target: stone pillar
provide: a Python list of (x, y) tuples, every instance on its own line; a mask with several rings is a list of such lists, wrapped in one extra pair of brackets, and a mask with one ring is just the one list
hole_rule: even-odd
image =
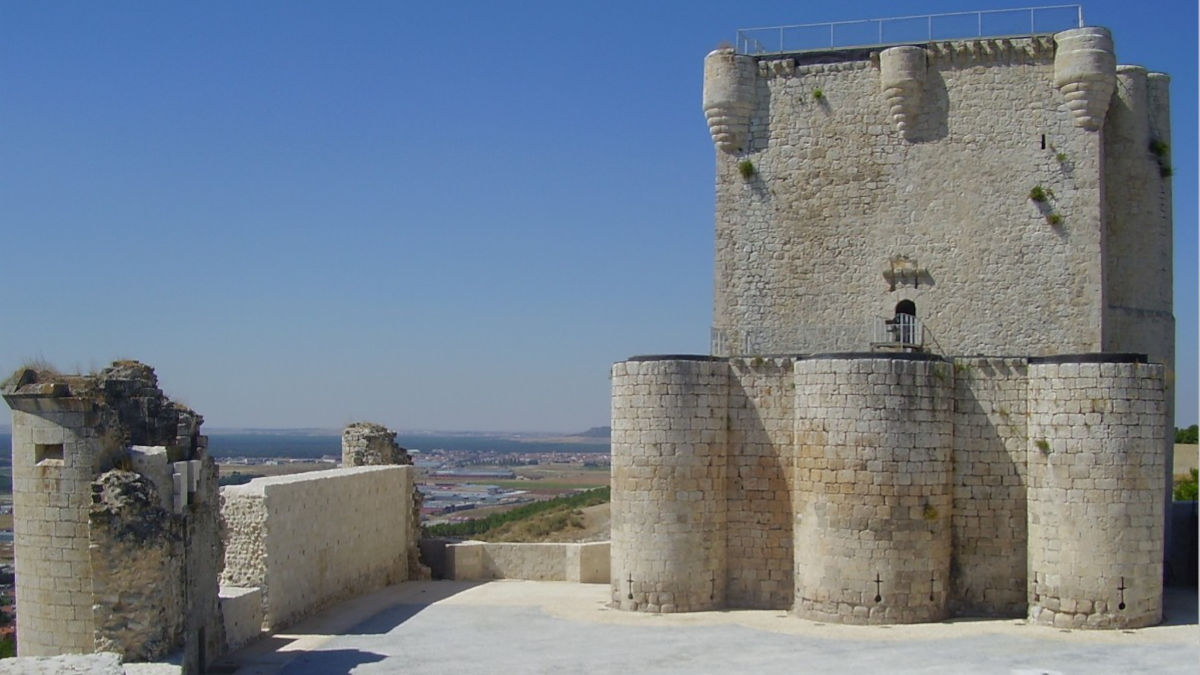
[(1056, 33), (1055, 38), (1057, 45), (1054, 64), (1054, 83), (1063, 95), (1076, 126), (1091, 131), (1098, 130), (1103, 123), (1115, 85), (1116, 60), (1111, 35), (1107, 29), (1099, 27), (1084, 27)]
[(1139, 363), (1137, 357), (1119, 354), (1095, 354), (1078, 356), (1030, 358), (1029, 375), (1028, 477), (1029, 617), (1034, 622), (1074, 628), (1130, 628), (1154, 625), (1162, 619), (1163, 489), (1165, 397), (1162, 365)]
[(795, 364), (796, 420), (796, 466), (794, 478), (796, 594), (794, 612), (805, 619), (859, 624), (934, 622), (946, 617), (951, 555), (953, 369), (949, 363), (928, 354), (889, 355), (852, 354), (799, 359)]
[(612, 370), (612, 484), (611, 575), (613, 606), (623, 609), (654, 612), (681, 612), (717, 609), (724, 605), (726, 577), (726, 458), (728, 387), (728, 363), (711, 357), (644, 357), (615, 364)]
[(715, 50), (707, 55), (705, 62), (703, 93), (703, 110), (714, 142), (719, 150), (726, 153), (737, 153), (745, 150), (749, 133), (749, 121), (754, 108), (754, 87), (756, 75), (755, 61), (751, 56), (738, 55), (731, 48)]

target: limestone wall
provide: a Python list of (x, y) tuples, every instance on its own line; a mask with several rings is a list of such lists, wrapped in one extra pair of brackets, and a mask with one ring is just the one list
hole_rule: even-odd
[(222, 585), (262, 587), (265, 627), (270, 630), (286, 626), (335, 600), (355, 595), (408, 579), (407, 549), (412, 532), (411, 513), (412, 468), (405, 465), (341, 469), (258, 479), (244, 485), (222, 488), (228, 553), (221, 579)]
[(953, 372), (949, 362), (919, 354), (909, 357), (870, 355), (833, 356), (798, 360), (795, 365), (796, 392), (795, 555), (796, 582), (794, 611), (802, 617), (848, 623), (903, 623), (938, 620), (946, 616), (951, 557)]
[(953, 554), (950, 606), (952, 614), (980, 616), (1023, 616), (1026, 611), (1026, 549), (1027, 545), (1026, 474), (1028, 392), (1026, 359), (977, 357), (954, 359), (955, 382), (953, 512), (951, 519)]
[[(46, 656), (65, 653), (87, 653), (93, 651), (92, 582), (88, 548), (88, 512), (91, 502), (92, 460), (100, 444), (89, 424), (89, 411), (80, 403), (35, 413), (12, 410), (14, 537), (18, 653), (27, 656)], [(47, 449), (61, 448), (62, 459), (53, 459)]]
[(460, 580), (516, 579), (550, 581), (572, 581), (582, 583), (608, 583), (610, 578), (609, 563), (610, 547), (608, 542), (583, 543), (514, 543), (470, 541), (447, 546), (447, 566), (448, 578)]
[(1078, 364), (1066, 359), (1033, 362), (1029, 367), (1028, 479), (1029, 483), (1029, 615), (1032, 620), (1064, 627), (1136, 627), (1156, 624), (1162, 619), (1163, 491), (1165, 412), (1163, 369), (1161, 365), (1121, 361), (1121, 356), (1090, 355)]
[(718, 608), (725, 604), (726, 570), (726, 500), (722, 498), (726, 490), (726, 449), (728, 397), (728, 363), (699, 357), (648, 357), (615, 364), (612, 371), (612, 474), (613, 488), (611, 538), (613, 603), (624, 609), (658, 612), (693, 611)]
[(223, 619), (228, 648), (233, 651), (258, 638), (262, 630), (263, 616), (262, 588), (246, 588), (230, 586), (221, 586), (219, 593), (220, 612)]
[(734, 450), (728, 453), (727, 516), (727, 603), (736, 607), (782, 609), (790, 608), (793, 598), (793, 513), (790, 490), (793, 464), (794, 378), (791, 358), (746, 358), (730, 360), (728, 447)]
[[(825, 63), (806, 62), (802, 57), (761, 58), (751, 82), (737, 91), (754, 91), (745, 152), (717, 150), (714, 325), (722, 334), (727, 353), (756, 354), (867, 350), (871, 317), (891, 317), (899, 301), (911, 300), (941, 353), (1045, 354), (1101, 349), (1103, 193), (1101, 135), (1079, 125), (1056, 78), (1054, 41), (1042, 38), (941, 43), (892, 63), (891, 49), (873, 59), (866, 53), (818, 54)], [(1046, 203), (1028, 197), (1035, 186), (1051, 194)], [(738, 167), (744, 160), (754, 168), (748, 179)]]

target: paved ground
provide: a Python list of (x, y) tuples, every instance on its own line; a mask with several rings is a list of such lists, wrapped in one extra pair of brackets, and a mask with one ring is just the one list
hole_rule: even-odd
[(1174, 590), (1167, 599), (1167, 620), (1163, 626), (1133, 631), (1069, 631), (1028, 625), (1016, 620), (958, 620), (936, 624), (883, 627), (853, 627), (803, 621), (780, 611), (738, 611), (659, 615), (620, 612), (604, 607), (609, 587), (555, 582), (500, 581), (477, 585), (460, 582), (411, 582), (343, 604), (285, 633), (268, 638), (236, 654), (227, 671), (243, 675), (369, 673), (507, 674), (514, 673), (723, 673), (994, 673), (1008, 675), (1072, 673), (1197, 673), (1200, 651), (1195, 590)]

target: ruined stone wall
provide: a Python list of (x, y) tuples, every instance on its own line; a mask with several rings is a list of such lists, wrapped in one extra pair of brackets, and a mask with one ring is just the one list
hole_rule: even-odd
[(796, 392), (795, 555), (796, 582), (794, 611), (801, 617), (847, 623), (906, 623), (938, 620), (946, 617), (951, 557), (953, 394), (952, 367), (940, 358), (919, 354), (908, 357), (876, 355), (829, 356), (798, 360), (795, 365)]
[[(756, 59), (715, 51), (706, 63), (706, 85), (732, 81), (727, 99), (751, 104), (741, 148), (718, 144), (714, 324), (723, 347), (714, 353), (757, 354), (865, 350), (871, 341), (870, 317), (891, 317), (900, 300), (911, 300), (941, 353), (1043, 354), (1101, 350), (1104, 175), (1100, 134), (1095, 131), (1112, 91), (1099, 86), (1112, 78), (1112, 47), (1099, 45), (1081, 57), (1062, 57), (1077, 46), (1044, 38), (977, 40), (884, 50), (880, 53), (831, 52), (809, 57), (762, 57), (751, 70), (739, 62)], [(1029, 199), (1036, 186), (1049, 195), (1044, 203)], [(1155, 271), (1153, 284), (1171, 283)]]
[(1081, 362), (1064, 359), (1036, 360), (1029, 365), (1028, 479), (1029, 483), (1029, 619), (1062, 627), (1138, 627), (1156, 624), (1162, 619), (1163, 491), (1165, 409), (1163, 366), (1121, 361), (1121, 356), (1092, 355)]
[[(369, 422), (357, 422), (347, 425), (342, 434), (342, 467), (390, 465), (413, 465), (413, 460), (405, 448), (398, 445), (395, 440), (396, 433), (381, 425)], [(408, 554), (410, 575), (416, 579), (431, 579), (429, 568), (421, 563), (419, 547), (422, 514), (423, 496), (419, 490), (414, 489), (411, 493), (411, 506), (414, 535), (410, 537)]]
[(730, 360), (728, 455), (727, 516), (727, 603), (736, 607), (782, 609), (790, 607), (793, 597), (793, 566), (791, 480), (793, 462), (794, 389), (793, 362), (790, 358), (746, 358)]
[(1028, 403), (1026, 359), (977, 357), (954, 359), (955, 391), (953, 479), (954, 497), (951, 521), (953, 548), (950, 603), (951, 614), (978, 616), (1023, 616), (1026, 610), (1027, 493), (1026, 488), (1027, 417)]
[(613, 604), (624, 609), (657, 612), (695, 611), (722, 607), (725, 602), (726, 570), (726, 455), (729, 379), (727, 362), (699, 357), (650, 357), (614, 364), (612, 371), (612, 477), (613, 485), (611, 539)]
[(227, 555), (220, 583), (233, 586), (259, 586), (263, 589), (264, 624), (269, 630), (286, 626), (335, 600), (360, 594), (408, 579), (407, 549), (413, 532), (410, 511), (413, 469), (404, 465), (339, 469), (256, 479), (245, 485), (225, 487), (222, 492), (227, 533)]
[(357, 422), (347, 425), (342, 434), (342, 465), (346, 467), (375, 465), (412, 464), (412, 460), (407, 451), (395, 442), (396, 433), (379, 424), (367, 422)]
[(92, 585), (95, 650), (120, 653), (129, 661), (150, 661), (163, 659), (182, 643), (186, 613), (184, 568), (179, 562), (185, 555), (183, 544), (183, 520), (162, 507), (157, 490), (151, 481), (133, 471), (113, 470), (101, 475), (93, 485), (93, 502), (90, 514), (90, 563), (93, 581)]
[(216, 604), (216, 576), (221, 561), (215, 467), (206, 455), (201, 416), (167, 398), (159, 388), (153, 369), (135, 361), (118, 361), (95, 375), (61, 375), (46, 369), (23, 368), (8, 381), (2, 394), (14, 412), (14, 546), (17, 563), (18, 650), (29, 656), (111, 649), (132, 660), (158, 657), (182, 649), (182, 666), (195, 670), (222, 651), (224, 639)]

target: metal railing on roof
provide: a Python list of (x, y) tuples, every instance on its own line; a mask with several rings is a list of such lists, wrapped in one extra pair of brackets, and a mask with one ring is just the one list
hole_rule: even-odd
[(1084, 26), (1082, 4), (1062, 5), (907, 16), (884, 18), (738, 29), (735, 46), (737, 53), (754, 55), (878, 47), (936, 41), (987, 37), (1008, 38), (1056, 32)]

